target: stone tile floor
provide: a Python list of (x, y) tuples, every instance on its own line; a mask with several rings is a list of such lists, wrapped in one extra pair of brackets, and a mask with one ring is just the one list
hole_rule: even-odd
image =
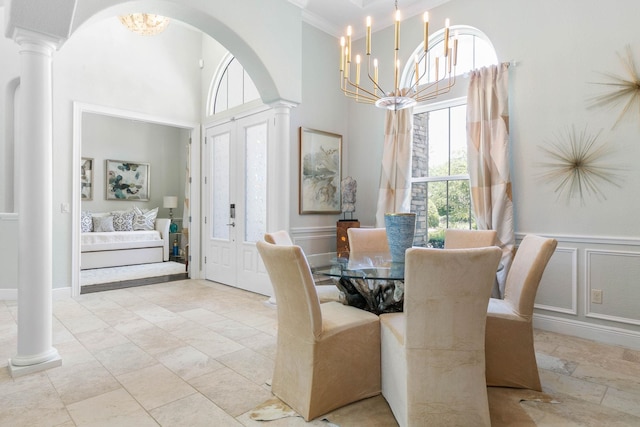
[[(0, 301), (0, 426), (251, 426), (274, 427), (310, 425), (329, 426), (319, 419), (308, 423), (297, 417), (262, 423), (249, 419), (249, 411), (272, 396), (266, 383), (271, 377), (275, 352), (277, 327), (276, 310), (265, 303), (265, 297), (211, 282), (196, 280), (186, 280), (82, 295), (77, 298), (63, 298), (54, 300), (53, 341), (63, 360), (62, 366), (15, 379), (10, 378), (6, 361), (16, 353), (16, 301)], [(522, 406), (538, 426), (640, 426), (640, 351), (622, 348), (543, 331), (536, 331), (536, 347), (544, 391), (552, 395), (559, 403), (521, 402)], [(397, 426), (384, 399), (379, 396), (335, 411), (333, 421), (341, 426)]]

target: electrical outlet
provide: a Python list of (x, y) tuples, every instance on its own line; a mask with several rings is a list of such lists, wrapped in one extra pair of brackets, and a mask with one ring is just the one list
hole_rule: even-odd
[(603, 291), (598, 289), (594, 289), (592, 290), (591, 291), (591, 302), (595, 304), (602, 304)]

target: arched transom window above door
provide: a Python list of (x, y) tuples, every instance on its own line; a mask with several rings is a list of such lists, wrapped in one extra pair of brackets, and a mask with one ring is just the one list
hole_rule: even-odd
[(244, 68), (236, 58), (229, 53), (220, 64), (213, 78), (210, 88), (207, 106), (207, 115), (212, 115), (261, 99), (256, 87), (252, 80)]

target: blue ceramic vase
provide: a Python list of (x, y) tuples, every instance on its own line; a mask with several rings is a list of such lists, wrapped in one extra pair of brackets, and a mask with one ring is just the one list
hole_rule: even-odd
[(385, 224), (391, 257), (393, 262), (405, 262), (405, 250), (412, 247), (415, 233), (416, 213), (385, 213)]

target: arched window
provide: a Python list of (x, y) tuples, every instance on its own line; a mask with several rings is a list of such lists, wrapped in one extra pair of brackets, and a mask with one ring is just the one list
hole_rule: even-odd
[[(455, 68), (455, 76), (461, 76), (474, 69), (493, 64), (497, 64), (497, 57), (493, 46), (485, 34), (474, 27), (460, 25), (450, 27), (450, 33), (458, 37), (457, 64)], [(427, 73), (423, 75), (425, 71), (425, 61), (421, 61), (419, 65), (419, 73), (422, 77), (420, 85), (435, 82), (436, 71), (435, 67), (436, 57), (440, 57), (438, 74), (441, 79), (444, 74), (445, 62), (442, 57), (444, 52), (444, 30), (440, 30), (429, 37), (429, 48), (426, 61)], [(423, 47), (421, 43), (413, 52), (403, 71), (402, 87), (411, 87), (415, 80), (415, 56), (422, 53)]]
[(260, 99), (260, 96), (255, 85), (243, 67), (233, 55), (229, 54), (222, 61), (215, 74), (210, 88), (207, 109), (207, 114), (212, 115)]
[[(439, 97), (437, 101), (424, 102), (414, 107), (414, 132), (412, 162), (412, 190), (411, 211), (417, 214), (416, 237), (414, 244), (421, 246), (442, 247), (445, 228), (477, 228), (471, 210), (471, 201), (467, 160), (466, 129), (466, 96), (461, 96), (461, 88), (465, 94), (468, 83), (467, 74), (473, 69), (497, 63), (497, 56), (491, 43), (481, 31), (467, 26), (454, 26), (450, 31), (458, 36), (458, 51), (456, 71), (456, 91)], [(435, 81), (435, 56), (443, 56), (444, 30), (430, 37), (427, 61), (428, 73), (423, 77), (426, 81), (420, 81), (421, 85)], [(402, 87), (410, 87), (415, 82), (415, 56), (423, 47), (419, 45), (404, 69)], [(421, 76), (424, 69), (424, 62), (419, 72)], [(442, 68), (438, 76), (443, 76)]]

